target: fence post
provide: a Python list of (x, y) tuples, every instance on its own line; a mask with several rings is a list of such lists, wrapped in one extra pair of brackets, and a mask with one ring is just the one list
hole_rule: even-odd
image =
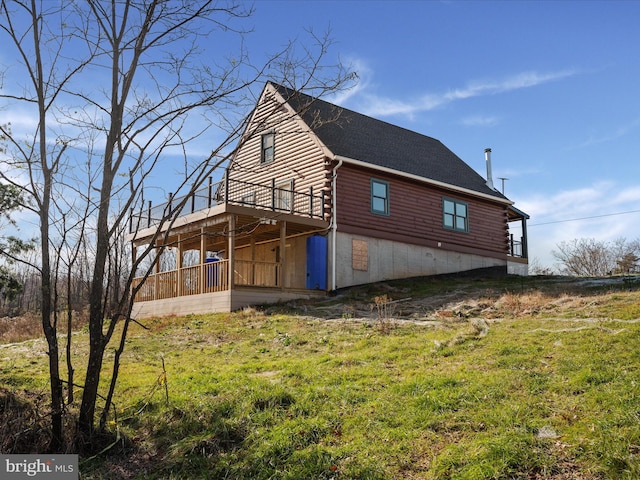
[(152, 203), (149, 199), (148, 203), (147, 218), (147, 228), (151, 226), (151, 217)]
[(310, 186), (309, 191), (309, 214), (312, 219), (314, 215), (313, 204), (314, 197), (313, 196), (313, 186)]

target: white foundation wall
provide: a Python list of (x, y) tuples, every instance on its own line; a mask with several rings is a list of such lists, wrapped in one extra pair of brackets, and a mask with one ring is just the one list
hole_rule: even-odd
[[(350, 234), (338, 233), (336, 240), (336, 288), (340, 288), (387, 280), (459, 272), (477, 269), (495, 267), (505, 267), (506, 274), (507, 260), (503, 260), (475, 255), (448, 251), (438, 248), (432, 248)], [(353, 240), (365, 241), (367, 245), (367, 270), (355, 269), (352, 253), (353, 246)]]
[(216, 292), (135, 303), (131, 315), (135, 319), (140, 319), (153, 317), (176, 316), (181, 316), (193, 314), (202, 314), (234, 311), (248, 306), (283, 302), (298, 299), (307, 299), (326, 295), (325, 291), (293, 290), (285, 290), (258, 288), (243, 288), (230, 291)]
[(508, 263), (507, 270), (510, 275), (528, 276), (528, 263), (509, 261)]

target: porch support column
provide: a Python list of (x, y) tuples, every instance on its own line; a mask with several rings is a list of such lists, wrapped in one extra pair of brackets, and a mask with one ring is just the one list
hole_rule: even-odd
[(160, 255), (158, 248), (157, 243), (155, 243), (155, 252), (154, 275), (154, 300), (157, 300), (159, 296), (159, 291), (160, 285), (159, 281), (160, 263)]
[(228, 289), (231, 290), (233, 289), (235, 276), (235, 238), (236, 222), (235, 215), (230, 215), (228, 224), (229, 226), (228, 249)]
[(279, 276), (280, 286), (283, 291), (285, 289), (286, 267), (285, 268), (286, 262), (286, 221), (280, 221), (280, 274)]
[(249, 280), (251, 285), (255, 285), (255, 275), (256, 267), (255, 262), (256, 258), (255, 251), (255, 247), (256, 245), (254, 236), (251, 236), (250, 240), (251, 256), (251, 267), (250, 272), (251, 275)]
[(205, 236), (204, 227), (200, 227), (200, 240), (201, 238), (200, 247), (200, 256), (199, 260), (200, 266), (199, 293), (205, 293), (206, 277), (206, 273), (205, 269), (206, 263), (206, 240)]
[(527, 230), (526, 217), (522, 217), (522, 254), (523, 258), (527, 258), (528, 260), (528, 249)]
[(182, 272), (183, 264), (183, 247), (181, 237), (181, 233), (178, 236), (178, 241), (176, 259), (176, 264), (177, 292), (177, 296), (182, 296), (184, 293), (183, 270)]

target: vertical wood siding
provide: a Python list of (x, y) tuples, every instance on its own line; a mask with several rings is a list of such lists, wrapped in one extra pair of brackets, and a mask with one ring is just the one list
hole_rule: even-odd
[[(338, 171), (337, 206), (337, 223), (339, 231), (404, 242), (416, 245), (440, 248), (467, 253), (475, 253), (496, 258), (506, 258), (508, 250), (508, 226), (506, 205), (492, 202), (411, 181), (376, 171), (363, 169), (344, 164)], [(443, 197), (464, 201), (468, 206), (469, 232), (457, 232), (443, 228), (442, 203)], [(372, 178), (389, 182), (390, 189), (389, 216), (371, 214), (370, 182)]]

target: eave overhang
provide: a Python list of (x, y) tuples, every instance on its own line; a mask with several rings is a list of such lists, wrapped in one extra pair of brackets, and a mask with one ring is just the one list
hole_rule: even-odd
[(334, 155), (334, 159), (346, 163), (364, 168), (376, 170), (389, 174), (406, 178), (423, 183), (458, 192), (464, 194), (507, 205), (513, 205), (514, 202), (505, 198), (501, 198), (480, 192), (439, 181), (430, 179), (416, 175), (377, 165), (367, 162), (338, 155)]

